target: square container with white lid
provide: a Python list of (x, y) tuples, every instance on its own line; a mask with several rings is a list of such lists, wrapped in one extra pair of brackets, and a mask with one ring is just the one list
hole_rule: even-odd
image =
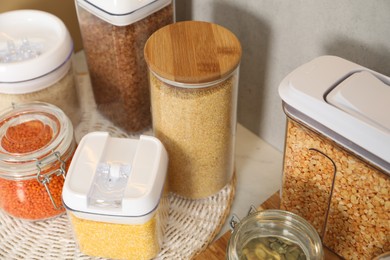
[(75, 237), (82, 252), (89, 255), (120, 259), (149, 259), (155, 257), (160, 250), (167, 221), (169, 205), (165, 190), (165, 183), (168, 158), (165, 148), (156, 137), (141, 135), (139, 139), (121, 138), (111, 137), (107, 132), (92, 132), (83, 137), (76, 151), (68, 172), (63, 189), (63, 201), (71, 221)]
[(283, 179), (281, 197), (281, 208), (294, 212), (304, 217), (317, 229), (325, 245), (339, 255), (347, 259), (367, 257), (371, 258), (389, 250), (388, 235), (390, 231), (390, 199), (389, 195), (390, 183), (390, 118), (387, 113), (390, 109), (390, 78), (367, 68), (335, 56), (322, 56), (303, 65), (290, 73), (280, 84), (279, 91), (287, 118), (286, 140), (284, 156)]

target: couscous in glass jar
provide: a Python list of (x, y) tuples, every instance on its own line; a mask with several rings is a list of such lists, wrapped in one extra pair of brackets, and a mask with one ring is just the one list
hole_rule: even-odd
[(218, 192), (232, 180), (234, 173), (234, 158), (236, 127), (236, 117), (239, 69), (241, 54), (241, 44), (234, 34), (222, 26), (206, 22), (192, 21), (174, 23), (162, 28), (153, 34), (148, 40), (145, 46), (145, 58), (150, 71), (149, 75), (151, 94), (151, 101), (154, 135), (162, 141), (167, 149), (170, 156), (170, 162), (168, 172), (169, 184), (171, 191), (187, 198), (196, 199), (208, 197)]

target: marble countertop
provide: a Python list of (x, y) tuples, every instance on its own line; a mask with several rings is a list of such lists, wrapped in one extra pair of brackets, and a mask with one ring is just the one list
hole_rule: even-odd
[(283, 154), (244, 127), (240, 124), (237, 125), (236, 148), (236, 174), (237, 180), (235, 198), (234, 198), (230, 213), (216, 239), (217, 239), (227, 231), (230, 230), (229, 223), (233, 213), (241, 219), (247, 215), (251, 205), (259, 206), (278, 190), (281, 186), (282, 170)]

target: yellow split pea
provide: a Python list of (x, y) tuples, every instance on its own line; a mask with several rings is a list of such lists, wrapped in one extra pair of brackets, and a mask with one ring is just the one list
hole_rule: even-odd
[(390, 231), (389, 198), (390, 177), (386, 174), (373, 167), (361, 158), (340, 146), (332, 140), (301, 123), (288, 118), (282, 193), (281, 202), (281, 208), (295, 213), (305, 218), (315, 227), (322, 238), (324, 245), (346, 259), (371, 259), (375, 256), (390, 250), (389, 237)]

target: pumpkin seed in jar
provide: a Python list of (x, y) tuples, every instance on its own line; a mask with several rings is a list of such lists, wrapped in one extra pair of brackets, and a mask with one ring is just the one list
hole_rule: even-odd
[(259, 237), (251, 239), (244, 247), (243, 246), (241, 260), (303, 260), (307, 260), (306, 256), (302, 249), (299, 245), (288, 240), (280, 237), (273, 237)]

